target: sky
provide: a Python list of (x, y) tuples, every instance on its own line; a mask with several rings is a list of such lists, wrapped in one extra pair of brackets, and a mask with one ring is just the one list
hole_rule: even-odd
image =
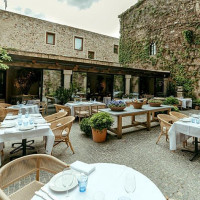
[[(119, 38), (119, 30), (120, 28), (118, 15), (125, 11), (137, 2), (137, 0), (7, 0), (7, 11), (9, 11), (25, 15), (42, 19), (49, 21), (66, 25), (106, 35)], [(4, 0), (0, 0), (0, 9), (5, 9)]]

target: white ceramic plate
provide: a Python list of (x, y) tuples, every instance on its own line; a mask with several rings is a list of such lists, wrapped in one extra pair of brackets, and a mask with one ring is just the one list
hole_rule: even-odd
[(34, 128), (34, 126), (32, 125), (28, 125), (30, 126), (23, 126), (19, 127), (19, 130), (23, 131), (26, 130), (30, 130)]
[(189, 118), (184, 118), (180, 121), (187, 122), (191, 122), (191, 119)]
[(64, 176), (66, 177), (65, 180), (66, 187), (63, 186), (63, 182), (62, 182), (63, 180), (62, 175), (63, 177), (63, 172), (61, 172), (52, 177), (52, 179), (50, 181), (49, 186), (51, 190), (52, 188), (52, 190), (57, 192), (61, 192), (73, 189), (75, 187), (79, 184), (78, 183), (76, 176), (73, 174), (68, 173), (73, 171), (69, 170), (67, 171), (66, 171)]
[(5, 119), (8, 120), (12, 120), (17, 119), (18, 116), (16, 115), (8, 115), (8, 117), (7, 115)]
[(3, 123), (2, 125), (1, 123), (1, 128), (11, 128), (16, 126), (16, 123)]
[(192, 114), (191, 117), (198, 118), (200, 117), (200, 116), (196, 114)]

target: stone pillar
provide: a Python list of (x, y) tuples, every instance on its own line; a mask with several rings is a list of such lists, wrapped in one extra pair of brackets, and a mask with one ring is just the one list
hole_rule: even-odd
[(64, 88), (69, 89), (70, 87), (72, 74), (72, 70), (65, 70), (63, 71), (64, 77)]
[(131, 75), (125, 75), (125, 80), (126, 78), (125, 85), (125, 94), (130, 94), (130, 83)]
[(132, 91), (135, 93), (139, 93), (139, 77), (133, 76), (132, 79), (132, 87), (133, 85)]
[(169, 81), (169, 79), (168, 78), (164, 78), (164, 92), (163, 90), (164, 96), (167, 96), (167, 89)]

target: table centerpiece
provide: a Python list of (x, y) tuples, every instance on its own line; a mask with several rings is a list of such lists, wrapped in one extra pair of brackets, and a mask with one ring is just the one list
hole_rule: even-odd
[(161, 107), (159, 106), (163, 103), (162, 102), (161, 100), (154, 99), (150, 99), (148, 102), (151, 107)]
[(136, 109), (141, 109), (143, 105), (143, 101), (138, 100), (134, 100), (132, 104), (135, 110)]
[(109, 102), (108, 107), (113, 111), (123, 111), (126, 107), (126, 106), (125, 102), (118, 100), (120, 101), (112, 100), (113, 101)]

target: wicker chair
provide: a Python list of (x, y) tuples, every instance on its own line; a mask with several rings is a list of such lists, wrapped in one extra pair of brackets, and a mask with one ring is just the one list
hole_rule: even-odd
[(7, 115), (9, 113), (14, 115), (18, 115), (19, 109), (5, 108), (5, 114)]
[(58, 111), (62, 110), (66, 111), (68, 116), (72, 115), (71, 114), (71, 110), (70, 107), (62, 105), (56, 104), (54, 104), (55, 108), (56, 108), (56, 112), (60, 112)]
[(4, 103), (0, 103), (0, 107), (6, 108), (12, 106), (11, 104)]
[(100, 112), (99, 109), (103, 109), (106, 108), (106, 105), (93, 105), (95, 106), (91, 106), (91, 113), (94, 114)]
[(177, 119), (187, 118), (188, 116), (182, 113), (173, 111), (169, 113), (171, 114), (169, 115), (179, 118)]
[(76, 106), (78, 107), (74, 107), (74, 112), (76, 117), (77, 116), (79, 118), (79, 122), (80, 124), (80, 119), (84, 117), (89, 117), (90, 115), (90, 107), (88, 106)]
[(66, 116), (67, 116), (67, 112), (59, 112), (51, 115), (49, 115), (43, 118), (49, 123), (50, 122), (52, 122), (56, 120), (60, 119)]
[(177, 119), (176, 117), (165, 114), (160, 114), (156, 117), (158, 117), (160, 123), (161, 131), (161, 132), (157, 140), (156, 144), (158, 144), (159, 140), (160, 140), (161, 136), (165, 134), (166, 136), (166, 142), (169, 138), (168, 137), (168, 132), (171, 126), (174, 122), (178, 121), (178, 117)]
[[(0, 169), (0, 199), (3, 200), (31, 200), (37, 190), (38, 191), (44, 185), (40, 180), (40, 171), (46, 171), (51, 173), (56, 174), (60, 172), (64, 169), (69, 167), (69, 165), (68, 165), (63, 162), (52, 156), (47, 155), (43, 154), (33, 154), (35, 155), (30, 155), (22, 157), (10, 162), (4, 166)], [(6, 195), (3, 191), (3, 189), (18, 181), (23, 178), (35, 173), (36, 174), (35, 179), (35, 180), (21, 188), (9, 196)]]
[(0, 108), (0, 121), (1, 123), (4, 119), (6, 115), (5, 112), (5, 108), (1, 107)]
[(65, 117), (61, 119), (55, 121), (51, 123), (51, 128), (55, 136), (55, 141), (54, 146), (55, 146), (61, 142), (65, 142), (67, 145), (68, 147), (69, 145), (74, 155), (74, 151), (70, 141), (69, 136), (72, 125), (75, 118), (76, 117), (70, 116), (66, 116), (68, 117)]
[(43, 101), (38, 103), (39, 109), (39, 111), (42, 115), (43, 117), (47, 112), (47, 103)]

